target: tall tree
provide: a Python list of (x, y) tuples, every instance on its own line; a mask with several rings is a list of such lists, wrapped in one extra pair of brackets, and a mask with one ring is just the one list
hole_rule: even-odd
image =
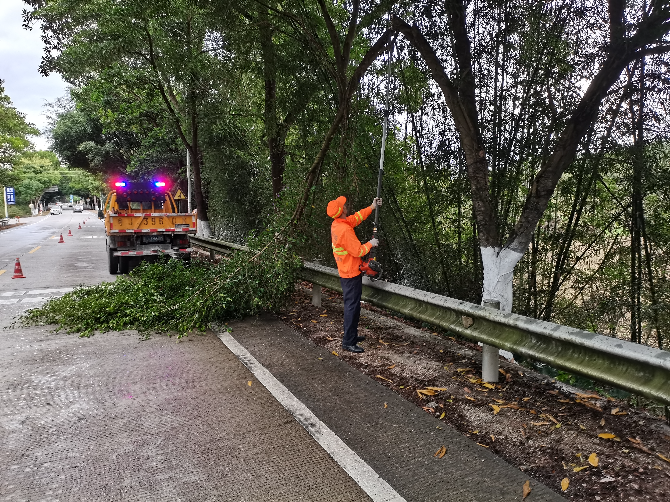
[(102, 75), (109, 83), (126, 90), (129, 96), (128, 102), (157, 101), (163, 110), (163, 122), (171, 124), (193, 161), (194, 190), (198, 213), (199, 231), (204, 235), (210, 235), (207, 201), (202, 182), (203, 155), (201, 149), (200, 129), (207, 99), (216, 90), (219, 72), (224, 62), (219, 55), (221, 41), (212, 35), (211, 22), (215, 6), (209, 3), (186, 0), (150, 0), (143, 2), (128, 0), (101, 0), (93, 3), (83, 0), (26, 0), (34, 9), (26, 15), (28, 23), (37, 20), (42, 24), (45, 53), (41, 67), (43, 73), (58, 72), (70, 83), (81, 86)]
[[(387, 47), (391, 40), (393, 32), (391, 28), (376, 27), (381, 33), (371, 45), (360, 33), (365, 29), (370, 30), (374, 21), (383, 20), (383, 12), (388, 2), (373, 3), (366, 15), (361, 15), (361, 0), (353, 0), (351, 4), (351, 12), (346, 12), (347, 20), (340, 23), (345, 31), (342, 36), (330, 11), (338, 6), (328, 6), (324, 0), (318, 0), (319, 9), (327, 31), (328, 42), (324, 42), (317, 36), (310, 37), (311, 49), (320, 56), (323, 66), (336, 86), (334, 99), (336, 112), (329, 129), (322, 142), (319, 150), (306, 175), (306, 182), (292, 218), (293, 223), (300, 221), (321, 168), (332, 143), (342, 124), (346, 122), (350, 112), (352, 98), (359, 87), (360, 81), (374, 61)], [(311, 27), (303, 19), (293, 16), (294, 21), (305, 29), (312, 31)], [(362, 53), (362, 57), (356, 62), (356, 56)], [(355, 53), (354, 48), (358, 49)]]
[[(465, 158), (478, 229), (484, 272), (483, 298), (499, 300), (503, 310), (510, 311), (512, 304), (512, 282), (514, 268), (529, 246), (535, 229), (546, 208), (562, 174), (575, 157), (580, 142), (598, 117), (601, 102), (629, 63), (645, 54), (656, 54), (668, 51), (667, 35), (670, 30), (670, 5), (666, 2), (653, 2), (645, 19), (639, 20), (633, 12), (627, 17), (625, 0), (610, 0), (607, 41), (598, 60), (597, 69), (577, 103), (569, 108), (562, 130), (557, 134), (532, 181), (521, 213), (505, 240), (497, 222), (496, 200), (492, 200), (489, 181), (491, 167), (481, 124), (477, 88), (477, 70), (482, 68), (473, 64), (472, 41), (473, 32), (467, 21), (475, 15), (474, 4), (456, 0), (445, 4), (445, 16), (450, 38), (448, 60), (446, 64), (439, 56), (418, 25), (412, 26), (399, 17), (394, 17), (393, 26), (406, 37), (420, 53), (442, 93), (457, 128)], [(555, 131), (549, 130), (543, 133), (551, 137)]]
[(39, 130), (25, 120), (25, 115), (16, 109), (12, 104), (10, 97), (6, 95), (2, 80), (0, 80), (0, 174), (11, 166), (17, 156), (31, 147), (30, 136), (34, 136), (39, 135)]

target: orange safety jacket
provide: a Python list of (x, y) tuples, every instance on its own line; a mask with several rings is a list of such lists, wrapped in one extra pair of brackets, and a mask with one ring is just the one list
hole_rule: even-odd
[(372, 205), (344, 218), (335, 218), (331, 226), (331, 237), (333, 252), (337, 265), (340, 277), (345, 278), (350, 278), (355, 277), (361, 274), (359, 267), (362, 261), (361, 257), (365, 256), (371, 250), (372, 246), (369, 242), (362, 245), (354, 232), (353, 228), (363, 222), (372, 212)]

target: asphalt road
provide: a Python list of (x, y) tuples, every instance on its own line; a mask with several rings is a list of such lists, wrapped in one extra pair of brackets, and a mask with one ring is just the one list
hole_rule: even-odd
[[(24, 225), (0, 231), (0, 289), (3, 293), (26, 290), (40, 290), (70, 288), (82, 284), (96, 284), (103, 281), (111, 280), (107, 267), (104, 227), (93, 212), (74, 213), (70, 210), (66, 210), (60, 215), (49, 215), (24, 219)], [(16, 258), (19, 258), (25, 279), (13, 279)], [(59, 237), (62, 232), (65, 243), (59, 244)], [(55, 292), (42, 295), (59, 294)], [(73, 235), (68, 237), (68, 231)]]
[[(502, 502), (520, 500), (527, 476), (408, 402), (270, 316), (248, 319), (233, 324), (233, 331), (190, 336), (182, 341), (159, 334), (144, 342), (135, 332), (109, 332), (84, 339), (46, 327), (26, 327), (11, 324), (21, 312), (81, 285), (116, 279), (108, 274), (103, 225), (92, 213), (68, 213), (30, 219), (26, 225), (0, 232), (0, 501), (283, 501), (417, 501)], [(560, 496), (534, 480), (527, 502), (563, 500)], [(12, 279), (15, 258), (19, 257), (25, 279)], [(440, 445), (448, 450), (443, 459), (434, 456)], [(57, 243), (62, 232), (65, 243)]]
[[(110, 332), (83, 339), (69, 333), (56, 333), (53, 327), (26, 327), (11, 324), (23, 312), (83, 284), (89, 285), (116, 279), (108, 274), (104, 227), (92, 212), (66, 213), (27, 219), (25, 225), (0, 232), (0, 501), (314, 501), (370, 501), (370, 497), (329, 455), (212, 332), (181, 341), (159, 334), (143, 342), (136, 332)], [(12, 279), (17, 256), (26, 279)], [(66, 242), (58, 243), (61, 232)]]

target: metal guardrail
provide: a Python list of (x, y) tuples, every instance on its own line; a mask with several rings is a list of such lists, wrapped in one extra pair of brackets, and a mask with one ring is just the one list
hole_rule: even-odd
[[(383, 281), (371, 281), (364, 277), (362, 298), (373, 305), (398, 312), (412, 318), (438, 326), (472, 340), (503, 349), (548, 364), (553, 367), (581, 375), (670, 405), (670, 352), (602, 335), (510, 313), (505, 313), (443, 296)], [(299, 278), (341, 292), (341, 287), (337, 270), (314, 263), (305, 263)], [(246, 247), (215, 240), (190, 236), (191, 242), (196, 245), (225, 253), (235, 250), (246, 250)]]

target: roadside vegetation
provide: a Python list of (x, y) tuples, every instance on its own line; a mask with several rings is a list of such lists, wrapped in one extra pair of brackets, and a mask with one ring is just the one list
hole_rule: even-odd
[(27, 311), (20, 320), (26, 325), (37, 324), (56, 325), (60, 329), (87, 337), (97, 332), (128, 330), (137, 330), (146, 338), (157, 331), (181, 337), (190, 333), (204, 330), (213, 322), (222, 322), (266, 311), (278, 311), (290, 297), (301, 261), (282, 240), (278, 240), (272, 233), (266, 233), (253, 241), (251, 251), (238, 251), (217, 263), (196, 260), (187, 264), (179, 260), (164, 260), (154, 263), (143, 262), (128, 275), (120, 277), (115, 282), (106, 282), (93, 286), (80, 287), (62, 297), (51, 299), (42, 307)]
[[(390, 125), (386, 147), (379, 257), (388, 280), (475, 303), (485, 298), (501, 299), (502, 309), (667, 349), (670, 330), (670, 225), (669, 121), (667, 112), (670, 14), (667, 2), (613, 1), (606, 5), (589, 1), (530, 2), (525, 0), (465, 2), (354, 0), (348, 2), (147, 0), (129, 1), (27, 0), (26, 23), (39, 23), (47, 47), (40, 71), (59, 74), (72, 85), (69, 95), (53, 105), (52, 148), (66, 165), (107, 179), (122, 174), (139, 178), (159, 173), (170, 176), (185, 190), (186, 151), (190, 157), (197, 219), (208, 222), (214, 237), (247, 245), (247, 236), (269, 227), (277, 215), (293, 220), (287, 235), (304, 237), (293, 249), (302, 257), (333, 265), (325, 206), (329, 200), (345, 193), (359, 208), (368, 204), (376, 189), (385, 103), (388, 96)], [(371, 234), (370, 222), (359, 228), (362, 240)]]

